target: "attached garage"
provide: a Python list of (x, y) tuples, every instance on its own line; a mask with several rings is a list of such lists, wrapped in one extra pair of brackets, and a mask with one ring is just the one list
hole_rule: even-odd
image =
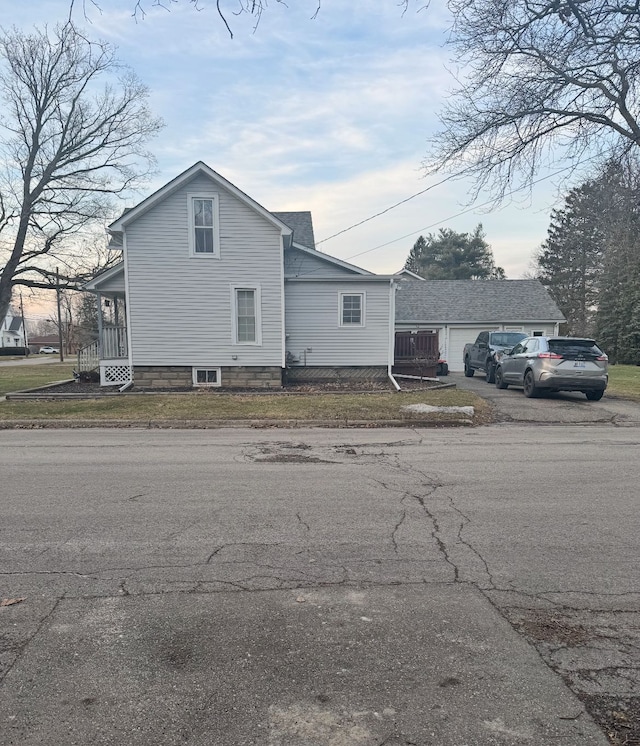
[(418, 331), (427, 329), (438, 333), (440, 351), (453, 373), (464, 370), (463, 355), (464, 344), (474, 342), (479, 332), (485, 330), (523, 331), (528, 334), (559, 334), (559, 325), (566, 319), (542, 284), (536, 280), (423, 280), (404, 274), (399, 274), (396, 298), (396, 331)]
[(474, 342), (479, 332), (484, 330), (483, 326), (473, 327), (462, 326), (464, 327), (448, 327), (448, 344), (444, 345), (443, 355), (447, 361), (450, 370), (454, 372), (464, 370), (463, 352), (464, 345), (470, 342)]

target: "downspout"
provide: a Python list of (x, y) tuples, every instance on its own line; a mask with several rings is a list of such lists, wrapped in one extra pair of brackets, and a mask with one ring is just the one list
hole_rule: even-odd
[(392, 374), (392, 368), (394, 360), (395, 348), (395, 294), (397, 286), (393, 279), (390, 280), (389, 299), (389, 339), (388, 362), (388, 377), (397, 392), (402, 389)]

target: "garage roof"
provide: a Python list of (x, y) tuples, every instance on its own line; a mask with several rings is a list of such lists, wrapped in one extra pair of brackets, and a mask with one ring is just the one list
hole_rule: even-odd
[(403, 278), (400, 282), (396, 298), (396, 322), (413, 322), (476, 323), (489, 324), (520, 321), (541, 321), (560, 322), (565, 321), (563, 314), (542, 284), (537, 280), (421, 280)]

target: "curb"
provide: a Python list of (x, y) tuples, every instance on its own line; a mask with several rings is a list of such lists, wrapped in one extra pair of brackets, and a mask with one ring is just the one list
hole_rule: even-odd
[(0, 421), (0, 430), (23, 429), (91, 429), (97, 428), (114, 429), (217, 429), (229, 428), (270, 429), (288, 428), (292, 429), (307, 428), (348, 429), (417, 428), (474, 427), (473, 421), (467, 418), (455, 419), (451, 418), (438, 420), (398, 420), (376, 421), (347, 420), (343, 421), (325, 420), (163, 420), (46, 420), (12, 420)]

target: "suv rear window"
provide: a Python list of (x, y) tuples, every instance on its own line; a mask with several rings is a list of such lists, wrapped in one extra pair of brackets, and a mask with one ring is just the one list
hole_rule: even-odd
[(548, 343), (549, 351), (569, 358), (579, 356), (591, 358), (596, 358), (604, 354), (593, 340), (583, 339), (550, 339)]

